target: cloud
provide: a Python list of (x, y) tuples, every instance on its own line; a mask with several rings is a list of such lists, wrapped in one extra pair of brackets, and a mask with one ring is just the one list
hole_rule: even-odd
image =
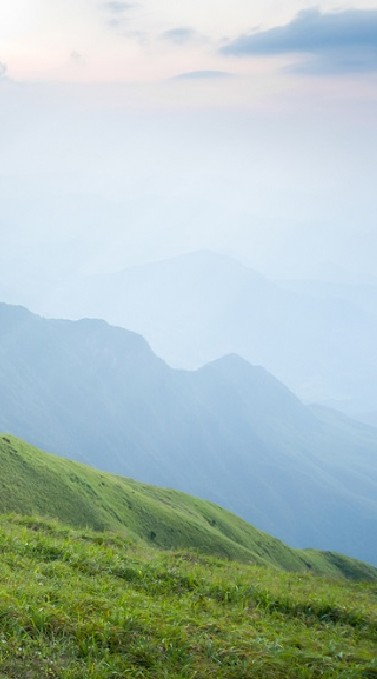
[(306, 60), (301, 61), (285, 69), (294, 73), (311, 74), (315, 75), (318, 74), (329, 75), (333, 74), (372, 73), (377, 71), (377, 56), (376, 51), (366, 49), (351, 53), (347, 50), (338, 50), (335, 54), (324, 53), (320, 55), (316, 55)]
[(74, 50), (75, 51), (72, 51), (70, 55), (70, 59), (71, 63), (72, 63), (79, 66), (84, 64), (85, 60), (82, 54)]
[(232, 78), (233, 74), (228, 72), (213, 70), (209, 70), (205, 71), (196, 71), (181, 73), (175, 76), (173, 80), (204, 80), (221, 79), (225, 79)]
[(333, 13), (323, 13), (315, 8), (301, 11), (289, 24), (264, 31), (256, 31), (239, 37), (221, 48), (220, 53), (231, 56), (261, 56), (291, 54), (307, 55), (311, 58), (294, 69), (307, 72), (332, 72), (373, 71), (377, 70), (377, 10), (360, 10), (354, 9)]
[(103, 3), (103, 7), (109, 11), (114, 14), (122, 14), (130, 9), (134, 8), (135, 5), (132, 3), (115, 0), (110, 0)]
[(125, 24), (127, 23), (128, 17), (129, 12), (139, 6), (137, 3), (129, 2), (118, 0), (110, 0), (102, 3), (102, 7), (106, 12), (108, 16), (108, 25), (113, 29), (123, 29)]
[(202, 36), (194, 29), (190, 27), (177, 27), (164, 32), (161, 36), (163, 39), (178, 45), (185, 44), (202, 38)]

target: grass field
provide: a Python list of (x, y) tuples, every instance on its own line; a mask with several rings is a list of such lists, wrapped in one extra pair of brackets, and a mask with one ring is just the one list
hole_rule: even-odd
[(297, 574), (210, 557), (187, 550), (172, 552), (159, 550), (113, 534), (71, 529), (60, 523), (5, 515), (0, 522), (0, 679), (103, 679), (113, 677), (193, 678), (266, 679), (314, 678), (371, 679), (377, 677), (376, 649), (377, 645), (377, 584), (323, 578), (306, 573)]

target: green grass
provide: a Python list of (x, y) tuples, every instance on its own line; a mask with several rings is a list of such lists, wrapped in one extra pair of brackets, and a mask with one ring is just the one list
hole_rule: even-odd
[(114, 534), (72, 529), (57, 522), (9, 515), (0, 518), (0, 679), (105, 679), (117, 677), (185, 678), (270, 679), (372, 679), (377, 677), (377, 588), (376, 584), (323, 578), (307, 573), (298, 574), (201, 555), (189, 550), (165, 551)]
[(272, 566), (282, 569), (345, 577), (364, 580), (377, 578), (377, 569), (344, 556), (312, 550), (293, 550), (278, 540), (258, 530), (238, 517), (213, 504), (176, 491), (145, 485), (132, 480), (97, 471), (87, 466), (45, 453), (10, 435), (0, 435), (0, 513), (14, 512), (57, 519), (74, 527), (89, 527), (97, 531), (110, 530), (164, 549), (193, 548), (203, 553), (255, 564)]

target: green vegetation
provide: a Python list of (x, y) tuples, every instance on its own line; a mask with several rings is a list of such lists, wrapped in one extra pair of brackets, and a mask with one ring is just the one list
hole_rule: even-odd
[(375, 583), (359, 583), (320, 578), (309, 573), (294, 574), (198, 554), (188, 550), (169, 552), (112, 534), (70, 529), (59, 523), (7, 515), (0, 519), (0, 679), (107, 679), (111, 677), (197, 679), (248, 679), (252, 677), (263, 679), (372, 679), (377, 677), (376, 649), (377, 635), (377, 588)]
[(164, 549), (191, 548), (204, 553), (260, 565), (268, 565), (276, 568), (336, 576), (342, 575), (355, 579), (377, 579), (377, 569), (341, 555), (310, 550), (294, 550), (272, 537), (259, 531), (238, 517), (211, 503), (171, 490), (145, 485), (132, 480), (97, 471), (91, 468), (41, 451), (9, 435), (1, 435), (0, 440), (0, 462), (2, 471), (0, 481), (0, 513), (15, 512), (26, 515), (37, 515), (58, 519), (74, 527), (89, 527), (96, 530), (110, 530)]
[(337, 554), (290, 548), (215, 505), (172, 490), (162, 489), (97, 471), (83, 465), (42, 452), (9, 435), (0, 436), (0, 511), (8, 513), (0, 517), (0, 679), (107, 679), (111, 677), (197, 679), (217, 678), (242, 679), (377, 678), (376, 646), (377, 638), (377, 569)]

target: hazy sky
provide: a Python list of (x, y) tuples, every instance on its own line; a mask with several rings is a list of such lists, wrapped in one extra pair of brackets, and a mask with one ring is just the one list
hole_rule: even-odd
[(111, 1), (79, 0), (0, 0), (0, 263), (2, 274), (0, 297), (7, 301), (27, 302), (38, 289), (55, 284), (66, 277), (122, 267), (205, 247), (233, 254), (270, 276), (367, 277), (376, 275), (377, 247), (376, 205), (377, 201), (377, 2), (298, 1), (192, 0), (189, 4), (172, 0)]
[[(245, 62), (234, 59), (243, 44), (243, 53), (255, 52), (255, 32), (260, 33), (258, 46), (264, 45), (263, 53), (286, 54), (296, 51), (303, 53), (329, 49), (337, 52), (350, 47), (354, 50), (373, 48), (375, 61), (376, 17), (376, 2), (369, 0), (346, 5), (338, 0), (323, 0), (314, 6), (311, 0), (259, 0), (247, 3), (243, 0), (192, 0), (186, 3), (175, 0), (53, 0), (1, 0), (1, 25), (0, 32), (2, 60), (8, 67), (10, 76), (16, 79), (82, 81), (149, 81), (172, 77), (181, 72), (201, 70), (222, 70), (240, 73), (251, 73), (262, 68), (261, 62)], [(285, 26), (278, 35), (275, 28), (279, 26)], [(321, 23), (315, 15), (323, 13)], [(337, 12), (336, 20), (330, 16)]]

